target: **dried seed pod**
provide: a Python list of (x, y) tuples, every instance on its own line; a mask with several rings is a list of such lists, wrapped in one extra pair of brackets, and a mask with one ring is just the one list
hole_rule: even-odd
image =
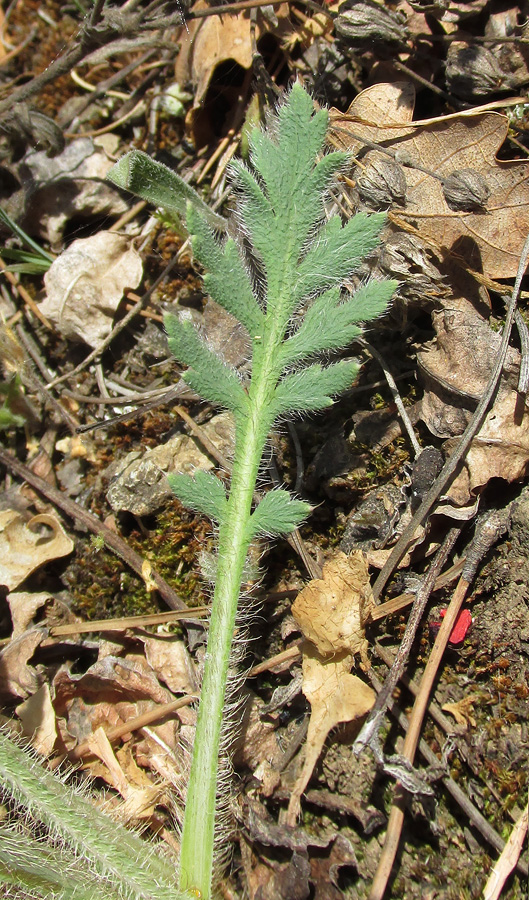
[(503, 71), (492, 51), (484, 47), (459, 44), (454, 44), (448, 49), (446, 68), (446, 78), (448, 89), (458, 96), (471, 98), (509, 89), (512, 87), (510, 75)]
[(450, 293), (450, 289), (444, 284), (444, 277), (435, 264), (436, 260), (430, 249), (417, 236), (401, 232), (390, 235), (381, 245), (376, 254), (372, 254), (370, 260), (363, 264), (350, 280), (350, 286), (354, 290), (369, 277), (381, 279), (390, 276), (399, 281), (399, 293), (393, 308), (397, 305), (427, 307)]
[(406, 189), (406, 181), (403, 169), (393, 158), (376, 151), (371, 151), (365, 156), (364, 167), (356, 182), (358, 193), (361, 199), (366, 205), (375, 210), (381, 210), (386, 209), (396, 204), (403, 205), (405, 201)]
[(469, 212), (483, 210), (490, 195), (490, 190), (483, 176), (474, 170), (467, 168), (456, 170), (443, 181), (443, 191), (447, 204), (452, 210)]
[(406, 16), (400, 12), (393, 12), (384, 5), (372, 0), (348, 0), (340, 7), (339, 14), (335, 21), (335, 27), (338, 37), (343, 39), (349, 46), (360, 47), (366, 50), (366, 44), (405, 44), (409, 37), (409, 32), (406, 26)]

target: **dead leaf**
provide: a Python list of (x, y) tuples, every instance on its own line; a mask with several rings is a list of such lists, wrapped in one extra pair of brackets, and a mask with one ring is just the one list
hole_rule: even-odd
[(485, 273), (491, 278), (509, 278), (516, 274), (521, 251), (529, 229), (529, 170), (527, 162), (497, 160), (496, 155), (508, 134), (508, 119), (495, 112), (468, 112), (412, 123), (415, 95), (412, 84), (398, 82), (394, 84), (377, 84), (360, 92), (345, 114), (335, 109), (331, 110), (332, 141), (356, 155), (365, 147), (365, 139), (397, 151), (398, 157), (428, 169), (445, 179), (462, 170), (471, 170), (482, 179), (490, 194), (483, 207), (472, 211), (455, 211), (448, 206), (441, 181), (413, 168), (405, 167), (406, 199), (404, 209), (398, 207), (398, 218), (436, 246), (459, 256), (471, 268)]
[(120, 754), (121, 760), (126, 766), (126, 772), (116, 757), (104, 730), (100, 726), (88, 739), (89, 748), (104, 764), (103, 768), (98, 771), (98, 776), (103, 778), (123, 797), (124, 803), (119, 807), (120, 821), (125, 823), (151, 818), (163, 792), (160, 787), (153, 784), (144, 771), (137, 766), (129, 751), (122, 750)]
[(55, 711), (53, 705), (49, 685), (45, 684), (15, 709), (22, 723), (23, 731), (31, 740), (31, 745), (36, 752), (47, 757), (53, 752), (57, 735)]
[[(251, 29), (251, 20), (247, 11), (236, 15), (217, 16), (195, 19), (189, 24), (188, 40), (177, 58), (175, 73), (177, 82), (184, 84), (189, 78), (195, 87), (194, 98), (194, 109), (198, 109), (204, 99), (211, 78), (216, 67), (222, 62), (229, 59), (246, 70), (252, 66)], [(207, 4), (201, 0), (192, 6), (194, 10), (207, 9)]]
[(52, 157), (43, 150), (27, 153), (18, 166), (19, 180), (25, 187), (23, 227), (32, 235), (38, 227), (40, 235), (48, 240), (52, 247), (58, 247), (62, 240), (62, 236), (69, 219), (79, 216), (86, 220), (93, 216), (120, 216), (129, 209), (129, 202), (105, 177), (115, 161), (102, 150), (97, 149), (91, 138), (83, 137), (67, 142), (64, 151)]
[[(462, 297), (456, 296), (441, 310), (433, 313), (433, 323), (436, 333), (435, 340), (426, 344), (417, 355), (418, 363), (425, 390), (420, 406), (420, 415), (430, 431), (438, 438), (448, 438), (444, 451), (449, 454), (457, 438), (465, 429), (479, 400), (483, 394), (492, 370), (501, 340), (501, 335), (493, 330), (476, 308)], [(457, 508), (469, 506), (491, 478), (502, 478), (509, 483), (524, 478), (529, 466), (529, 447), (528, 412), (526, 406), (520, 404), (516, 389), (520, 364), (520, 352), (514, 348), (509, 348), (495, 400), (467, 454), (461, 471), (450, 486), (447, 496)]]
[(64, 337), (77, 341), (82, 341), (95, 348), (106, 338), (112, 329), (114, 316), (126, 288), (136, 288), (141, 281), (143, 268), (141, 258), (132, 245), (130, 238), (111, 232), (101, 231), (88, 238), (74, 241), (53, 263), (44, 277), (47, 294), (40, 307), (42, 312), (57, 328)]
[[(35, 516), (27, 522), (19, 512), (9, 509), (0, 512), (0, 582), (11, 590), (15, 589), (33, 572), (49, 561), (68, 555), (74, 548), (74, 542), (67, 535), (58, 519), (51, 515), (43, 514)], [(43, 535), (36, 526), (43, 525), (52, 530), (52, 535)]]
[(49, 592), (39, 592), (35, 593), (20, 591), (22, 592), (11, 592), (7, 597), (7, 602), (9, 606), (11, 618), (13, 625), (12, 639), (17, 638), (25, 632), (32, 621), (37, 611), (51, 599)]
[(463, 726), (467, 730), (469, 723), (472, 727), (476, 727), (476, 722), (471, 713), (474, 703), (479, 699), (479, 695), (474, 693), (456, 702), (450, 703), (446, 703), (442, 706), (442, 710), (454, 716), (456, 723)]
[[(431, 432), (440, 438), (449, 438), (461, 434), (471, 418), (473, 410), (483, 395), (501, 343), (501, 334), (492, 330), (486, 319), (478, 313), (475, 307), (459, 298), (451, 298), (444, 309), (432, 312), (432, 320), (436, 336), (434, 340), (424, 345), (417, 354), (419, 369), (425, 388), (425, 395), (421, 403), (421, 415)], [(520, 365), (520, 352), (509, 346), (500, 384), (500, 396), (516, 389)]]
[(45, 629), (39, 629), (35, 628), (28, 631), (9, 643), (0, 654), (0, 697), (7, 700), (13, 697), (25, 698), (37, 691), (39, 685), (35, 668), (29, 665), (29, 661), (46, 635)]
[[(193, 105), (186, 117), (186, 129), (192, 136), (197, 149), (222, 135), (226, 128), (236, 126), (235, 115), (241, 125), (244, 112), (244, 101), (248, 92), (253, 55), (251, 36), (251, 20), (248, 10), (235, 15), (217, 16), (195, 19), (189, 23), (188, 31), (175, 65), (175, 79), (180, 84), (192, 83), (195, 87)], [(265, 34), (273, 40), (293, 31), (289, 19), (289, 8), (287, 4), (273, 9), (273, 23), (269, 20), (269, 15), (259, 10), (256, 19), (256, 42)], [(199, 0), (192, 8), (198, 10), (207, 8), (207, 3)], [(223, 73), (223, 63), (229, 67), (229, 76), (225, 77)]]
[(311, 706), (311, 713), (305, 748), (305, 758), (302, 770), (292, 790), (285, 821), (289, 825), (294, 826), (300, 812), (300, 798), (309, 781), (330, 730), (340, 723), (353, 721), (366, 715), (373, 705), (376, 698), (375, 692), (357, 676), (350, 674), (352, 659), (351, 655), (345, 654), (323, 661), (307, 641), (303, 648), (303, 691)]
[(486, 417), (478, 434), (474, 439), (466, 455), (463, 470), (452, 483), (448, 495), (456, 505), (462, 505), (462, 501), (468, 504), (469, 498), (478, 492), (493, 478), (500, 478), (509, 482), (517, 481), (525, 477), (529, 469), (529, 432), (528, 425), (529, 417), (526, 409), (523, 420), (518, 420), (518, 393), (512, 392), (496, 400)]
[(189, 652), (182, 639), (167, 635), (166, 636), (142, 638), (145, 648), (145, 653), (147, 661), (160, 680), (164, 682), (173, 693), (193, 693), (197, 688), (196, 679), (193, 664)]
[(362, 551), (358, 550), (347, 556), (343, 553), (337, 553), (323, 568), (323, 578), (311, 581), (298, 595), (292, 606), (292, 612), (305, 637), (313, 642), (322, 656), (340, 653), (344, 651), (352, 655), (365, 651), (365, 637), (364, 626), (373, 602), (367, 566)]

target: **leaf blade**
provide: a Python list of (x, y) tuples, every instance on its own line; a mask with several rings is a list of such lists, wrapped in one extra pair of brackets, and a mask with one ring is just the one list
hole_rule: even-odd
[(309, 366), (295, 373), (286, 376), (282, 379), (277, 387), (273, 403), (273, 410), (275, 418), (293, 412), (307, 412), (321, 410), (333, 404), (333, 396), (340, 393), (352, 384), (358, 371), (358, 364), (354, 361), (348, 361), (344, 360), (323, 368), (317, 364)]
[(259, 503), (252, 514), (250, 520), (250, 527), (253, 537), (261, 536), (276, 537), (289, 533), (299, 527), (311, 512), (310, 504), (293, 498), (287, 490), (275, 489), (268, 492)]
[(220, 524), (223, 520), (226, 513), (227, 504), (226, 491), (222, 482), (212, 473), (197, 469), (193, 476), (183, 473), (168, 473), (167, 478), (173, 493), (185, 506), (194, 511), (207, 515), (213, 522)]

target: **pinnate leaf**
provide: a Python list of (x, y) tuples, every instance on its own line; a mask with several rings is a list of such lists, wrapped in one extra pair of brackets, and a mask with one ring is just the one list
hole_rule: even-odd
[(337, 287), (320, 295), (311, 306), (305, 315), (299, 328), (283, 345), (282, 356), (284, 366), (288, 366), (328, 350), (345, 348), (362, 332), (357, 323), (371, 320), (385, 311), (396, 286), (396, 281), (371, 281), (359, 289), (350, 300), (340, 303), (340, 291)]
[(311, 508), (308, 503), (293, 498), (287, 490), (270, 490), (260, 502), (252, 514), (250, 521), (250, 528), (253, 536), (267, 536), (274, 537), (289, 533), (299, 526), (311, 512)]
[(366, 215), (358, 212), (343, 228), (339, 216), (334, 216), (325, 224), (316, 238), (311, 248), (300, 263), (298, 269), (298, 278), (295, 289), (296, 296), (300, 301), (306, 296), (332, 287), (351, 274), (368, 253), (372, 251), (378, 244), (380, 230), (383, 226), (385, 219), (383, 214)]
[(180, 502), (194, 511), (207, 515), (213, 521), (219, 524), (223, 520), (227, 506), (226, 491), (222, 482), (213, 473), (197, 470), (194, 476), (172, 473), (167, 476), (171, 489)]

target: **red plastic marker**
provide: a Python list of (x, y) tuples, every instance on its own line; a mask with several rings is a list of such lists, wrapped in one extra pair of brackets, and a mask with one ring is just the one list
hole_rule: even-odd
[[(449, 643), (454, 644), (459, 644), (463, 642), (472, 623), (472, 618), (470, 610), (466, 609), (460, 611), (450, 635), (449, 639)], [(440, 611), (441, 618), (444, 618), (447, 609)]]

